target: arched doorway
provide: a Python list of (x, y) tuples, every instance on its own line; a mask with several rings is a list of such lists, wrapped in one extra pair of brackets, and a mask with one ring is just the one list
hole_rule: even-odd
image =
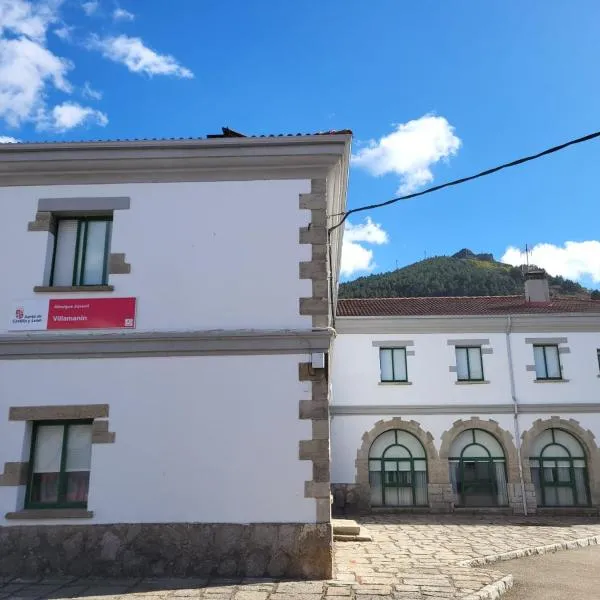
[(535, 440), (532, 446), (529, 461), (532, 479), (535, 486), (538, 506), (587, 506), (590, 502), (587, 462), (584, 450), (579, 441), (571, 434), (561, 429), (555, 428), (549, 428), (541, 433)]
[(422, 506), (428, 504), (427, 491), (427, 458), (425, 450), (419, 440), (411, 434), (402, 430), (393, 429), (385, 432), (378, 436), (371, 445), (369, 452), (369, 481), (371, 493), (371, 506), (375, 507), (390, 506)]
[(448, 458), (450, 478), (454, 492), (458, 495), (460, 506), (477, 507), (503, 506), (508, 504), (508, 496), (506, 472), (506, 462), (503, 448), (496, 438), (486, 431), (479, 429), (468, 429), (459, 434), (451, 444)]

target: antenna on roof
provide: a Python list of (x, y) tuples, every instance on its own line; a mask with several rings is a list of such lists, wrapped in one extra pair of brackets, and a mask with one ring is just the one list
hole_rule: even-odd
[(530, 269), (529, 268), (529, 251), (528, 244), (525, 245), (526, 261), (526, 272), (528, 273)]

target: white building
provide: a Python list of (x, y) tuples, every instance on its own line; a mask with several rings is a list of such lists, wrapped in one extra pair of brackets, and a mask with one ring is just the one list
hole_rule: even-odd
[(550, 511), (598, 512), (600, 499), (600, 302), (570, 299), (548, 301), (547, 282), (532, 275), (526, 285), (527, 297), (344, 299), (338, 302), (336, 325), (337, 335), (332, 355), (332, 480), (335, 506), (340, 510), (400, 509), (445, 511), (482, 508), (529, 514)]
[(332, 566), (330, 499), (328, 389), (324, 356), (329, 350), (332, 298), (339, 268), (341, 229), (327, 242), (328, 217), (345, 209), (350, 132), (288, 137), (234, 137), (228, 132), (205, 140), (97, 142), (0, 145), (0, 254), (2, 261), (0, 344), (0, 527), (0, 574), (29, 575), (51, 572), (124, 576), (212, 574), (329, 577)]

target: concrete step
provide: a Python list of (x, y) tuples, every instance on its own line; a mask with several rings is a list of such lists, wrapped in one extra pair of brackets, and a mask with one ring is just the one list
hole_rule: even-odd
[(366, 529), (360, 526), (356, 521), (347, 519), (332, 519), (333, 535), (334, 541), (345, 542), (368, 542), (372, 541), (372, 538)]
[(358, 535), (360, 532), (360, 527), (356, 521), (348, 519), (332, 519), (332, 523), (333, 531), (334, 535)]
[(334, 534), (333, 539), (339, 542), (372, 542), (372, 536), (368, 534), (365, 528), (360, 528), (360, 533), (355, 535), (346, 535)]

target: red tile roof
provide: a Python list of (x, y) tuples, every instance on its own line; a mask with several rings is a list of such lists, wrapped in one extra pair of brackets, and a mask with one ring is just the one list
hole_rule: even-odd
[(600, 315), (600, 301), (571, 298), (557, 298), (548, 303), (537, 303), (527, 302), (524, 296), (506, 296), (450, 297), (371, 298), (365, 299), (339, 299), (337, 307), (337, 315), (341, 317), (390, 316), (479, 315), (491, 316), (496, 315), (523, 314), (567, 313), (596, 313)]

